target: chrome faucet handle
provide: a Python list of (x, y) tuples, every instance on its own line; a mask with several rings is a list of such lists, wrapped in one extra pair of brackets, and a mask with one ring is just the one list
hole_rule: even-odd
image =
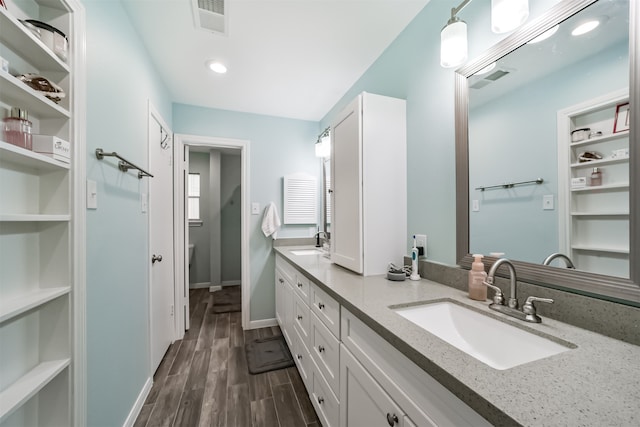
[(484, 284), (495, 291), (493, 299), (493, 304), (500, 305), (504, 305), (504, 297), (501, 288), (498, 287), (493, 284), (493, 277), (487, 277), (485, 281), (483, 281), (483, 285)]
[(541, 322), (541, 318), (536, 314), (536, 308), (534, 302), (554, 303), (554, 300), (549, 298), (542, 298), (531, 296), (527, 298), (525, 303), (522, 309), (523, 313), (525, 313), (525, 320), (530, 322), (539, 323)]

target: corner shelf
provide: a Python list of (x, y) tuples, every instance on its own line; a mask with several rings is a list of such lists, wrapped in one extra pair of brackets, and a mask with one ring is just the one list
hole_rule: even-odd
[(46, 172), (64, 169), (70, 169), (70, 164), (56, 160), (51, 157), (16, 146), (0, 140), (0, 157), (2, 161)]
[(0, 393), (0, 423), (4, 422), (12, 413), (37, 393), (66, 368), (70, 365), (70, 358), (60, 360), (46, 361), (39, 364), (7, 388)]
[(33, 308), (37, 307), (55, 299), (63, 295), (69, 294), (71, 289), (68, 285), (67, 287), (60, 287), (39, 289), (23, 295), (14, 298), (4, 299), (0, 305), (0, 324), (15, 317)]

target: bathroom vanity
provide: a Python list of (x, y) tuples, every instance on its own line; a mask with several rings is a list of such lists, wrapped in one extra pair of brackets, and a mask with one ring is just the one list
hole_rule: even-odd
[[(632, 425), (638, 423), (637, 405), (640, 400), (640, 371), (628, 367), (635, 366), (640, 357), (640, 347), (560, 322), (544, 316), (541, 324), (531, 324), (488, 310), (489, 302), (470, 301), (465, 292), (429, 280), (390, 282), (383, 275), (364, 277), (333, 264), (319, 252), (300, 250), (309, 248), (276, 246), (276, 291), (278, 320), (323, 426), (389, 425), (393, 426), (434, 425)], [(399, 314), (398, 309), (444, 301), (535, 336), (546, 338), (567, 348), (557, 354), (507, 368), (494, 368), (452, 345)], [(508, 345), (509, 336), (489, 330), (486, 336), (497, 346)]]

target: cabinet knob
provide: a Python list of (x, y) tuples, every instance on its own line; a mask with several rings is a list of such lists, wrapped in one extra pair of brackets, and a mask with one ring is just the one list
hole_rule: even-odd
[(327, 190), (329, 194), (333, 193), (333, 190), (331, 189), (329, 189)]
[(297, 359), (300, 360), (302, 359), (302, 355), (301, 354), (297, 354)]
[(298, 320), (302, 320), (303, 318), (303, 316), (299, 315), (297, 317)]
[(163, 258), (162, 259), (162, 255), (157, 255), (157, 257), (154, 253), (151, 260), (153, 265), (156, 262), (161, 262)]
[(319, 404), (323, 404), (324, 402), (324, 398), (322, 397), (318, 397), (318, 402)]
[(301, 282), (298, 282), (297, 285), (299, 288), (303, 288), (301, 287), (303, 286)]
[(324, 304), (320, 302), (319, 304), (318, 302), (318, 307), (321, 311), (325, 306)]
[(320, 345), (319, 347), (318, 345), (318, 351), (321, 353), (325, 351), (325, 348), (324, 347)]
[(394, 426), (399, 421), (397, 416), (398, 415), (394, 414), (387, 413), (386, 415), (389, 426)]
[(284, 282), (285, 281), (281, 278), (279, 278), (279, 281), (282, 285)]

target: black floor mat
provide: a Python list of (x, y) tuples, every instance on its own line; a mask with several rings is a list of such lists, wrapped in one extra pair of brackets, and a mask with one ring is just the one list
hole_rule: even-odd
[(294, 365), (294, 362), (283, 336), (279, 335), (272, 337), (257, 339), (246, 344), (245, 347), (248, 369), (251, 374), (256, 374), (286, 368)]

